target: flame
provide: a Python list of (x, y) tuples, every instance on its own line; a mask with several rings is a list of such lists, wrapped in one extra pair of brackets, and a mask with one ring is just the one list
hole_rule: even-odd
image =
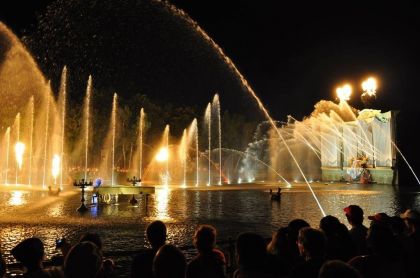
[(23, 160), (23, 156), (25, 149), (25, 144), (21, 142), (17, 142), (15, 145), (15, 149), (16, 159), (18, 166), (19, 169), (23, 168), (22, 167)]
[(156, 156), (156, 160), (160, 162), (167, 161), (169, 157), (168, 149), (166, 147), (162, 147), (159, 151)]
[(371, 77), (362, 83), (362, 88), (364, 92), (363, 95), (375, 96), (376, 95), (377, 83), (375, 79)]
[(57, 154), (56, 153), (53, 157), (52, 162), (52, 175), (54, 179), (56, 179), (60, 172), (60, 156)]
[(340, 102), (345, 101), (346, 101), (350, 100), (350, 96), (352, 92), (352, 89), (350, 85), (348, 84), (347, 84), (342, 87), (338, 87), (336, 91), (337, 95), (337, 96), (340, 100)]

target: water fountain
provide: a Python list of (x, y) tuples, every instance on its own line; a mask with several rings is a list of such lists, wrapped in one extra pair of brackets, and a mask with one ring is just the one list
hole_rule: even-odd
[(212, 111), (211, 107), (211, 103), (209, 103), (205, 111), (205, 121), (207, 125), (208, 135), (208, 179), (207, 186), (210, 186), (211, 184), (211, 134), (212, 136), (211, 130), (212, 116), (211, 118)]
[(88, 79), (88, 83), (87, 84), (85, 101), (84, 108), (84, 121), (85, 125), (84, 129), (85, 137), (85, 159), (84, 176), (84, 180), (88, 179), (88, 157), (89, 152), (90, 126), (90, 104), (92, 92), (92, 76), (90, 75)]
[(218, 169), (219, 167), (219, 180), (218, 185), (222, 185), (222, 132), (221, 123), (220, 106), (219, 95), (217, 94), (216, 93), (213, 99), (212, 106), (215, 109), (217, 122), (218, 138), (218, 146), (219, 160), (219, 164)]

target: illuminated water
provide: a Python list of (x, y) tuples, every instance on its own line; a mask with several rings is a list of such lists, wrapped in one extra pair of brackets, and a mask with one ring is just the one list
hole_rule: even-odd
[[(79, 192), (67, 189), (58, 196), (50, 196), (44, 191), (33, 191), (26, 187), (2, 186), (0, 193), (0, 241), (4, 256), (8, 262), (13, 262), (9, 250), (23, 239), (32, 236), (40, 237), (46, 245), (47, 258), (56, 253), (54, 244), (56, 239), (64, 236), (73, 242), (85, 231), (98, 232), (103, 238), (105, 252), (131, 251), (145, 247), (144, 231), (147, 224), (156, 219), (164, 220), (168, 224), (169, 241), (181, 246), (190, 245), (193, 232), (197, 225), (205, 223), (214, 225), (218, 229), (219, 239), (226, 239), (231, 236), (235, 237), (242, 231), (255, 231), (267, 237), (280, 226), (285, 225), (293, 218), (303, 218), (316, 227), (322, 215), (306, 185), (295, 185), (291, 188), (284, 188), (281, 202), (271, 202), (268, 193), (269, 188), (276, 188), (276, 185), (257, 185), (222, 187), (228, 190), (195, 190), (195, 188), (171, 190), (158, 188), (155, 196), (150, 197), (147, 211), (143, 198), (135, 208), (128, 203), (129, 196), (120, 199), (120, 205), (105, 205), (91, 208), (87, 215), (81, 216), (76, 212), (80, 198)], [(420, 210), (420, 193), (418, 189), (395, 189), (390, 186), (376, 185), (371, 186), (313, 183), (312, 185), (326, 213), (334, 215), (345, 221), (342, 209), (349, 204), (360, 204), (368, 216), (376, 212), (385, 212), (392, 215), (399, 213), (408, 207)], [(121, 266), (120, 272), (127, 273), (130, 258), (122, 257), (116, 260)]]

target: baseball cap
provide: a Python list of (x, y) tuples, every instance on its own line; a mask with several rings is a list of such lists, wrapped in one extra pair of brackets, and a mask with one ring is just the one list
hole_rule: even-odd
[(381, 213), (377, 213), (371, 216), (368, 216), (368, 219), (374, 221), (381, 223), (388, 223), (390, 218), (386, 213), (382, 212)]

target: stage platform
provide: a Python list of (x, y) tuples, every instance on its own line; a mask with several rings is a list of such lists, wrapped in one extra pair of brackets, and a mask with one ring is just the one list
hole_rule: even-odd
[[(372, 177), (373, 182), (380, 184), (397, 184), (396, 176), (396, 171), (390, 167), (379, 167), (373, 168), (367, 167)], [(348, 170), (352, 168), (347, 167), (339, 168), (341, 167), (321, 167), (322, 173), (322, 180), (327, 182), (332, 181), (338, 182), (344, 180)]]
[(117, 185), (115, 186), (101, 186), (93, 189), (93, 192), (102, 195), (110, 194), (111, 195), (129, 195), (146, 194), (144, 195), (150, 194), (154, 194), (155, 192), (155, 187), (147, 186), (137, 186), (121, 185)]

